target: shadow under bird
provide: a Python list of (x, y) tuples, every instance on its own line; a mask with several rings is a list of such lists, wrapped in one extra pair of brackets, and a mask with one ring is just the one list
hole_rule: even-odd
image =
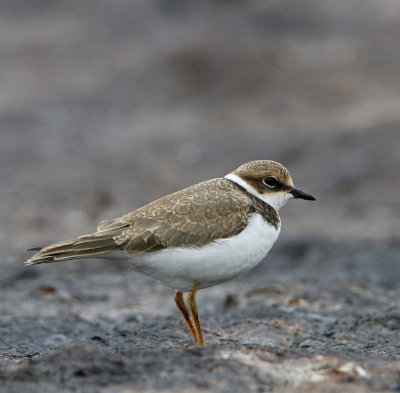
[[(114, 219), (101, 222), (96, 232), (73, 239), (52, 244), (42, 248), (32, 249), (38, 252), (24, 264), (31, 265), (92, 257), (100, 258), (119, 257), (126, 257), (134, 270), (155, 278), (175, 290), (175, 301), (187, 324), (198, 346), (205, 346), (200, 326), (196, 303), (197, 290), (213, 286), (234, 278), (258, 265), (268, 253), (280, 233), (281, 223), (278, 211), (291, 197), (315, 201), (314, 197), (294, 187), (291, 177), (287, 169), (276, 161), (259, 160), (246, 163), (224, 177), (202, 182), (161, 198), (142, 207), (135, 211)], [(182, 292), (189, 292), (186, 306)]]

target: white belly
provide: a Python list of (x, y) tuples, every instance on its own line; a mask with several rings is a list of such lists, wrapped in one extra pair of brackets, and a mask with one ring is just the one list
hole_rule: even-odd
[(155, 252), (129, 257), (133, 269), (157, 279), (174, 290), (186, 292), (191, 290), (194, 282), (199, 283), (199, 288), (206, 288), (229, 280), (253, 268), (262, 261), (278, 237), (280, 230), (269, 224), (258, 214), (253, 214), (250, 218), (247, 227), (237, 236), (230, 238), (217, 240), (208, 246), (197, 248), (181, 248), (165, 249)]

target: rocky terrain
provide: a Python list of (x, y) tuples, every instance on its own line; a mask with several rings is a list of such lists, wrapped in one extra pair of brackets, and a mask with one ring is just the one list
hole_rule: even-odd
[[(289, 2), (224, 0), (189, 2), (180, 0), (137, 2), (98, 0), (94, 3), (35, 1), (0, 1), (0, 220), (0, 250), (0, 392), (282, 392), (395, 392), (400, 388), (400, 192), (400, 40), (400, 4), (394, 0), (359, 2), (355, 0)], [(242, 163), (254, 159), (275, 159), (288, 167), (297, 186), (316, 196), (317, 202), (291, 201), (281, 212), (283, 227), (279, 240), (262, 264), (239, 279), (199, 292), (198, 305), (207, 347), (197, 349), (173, 301), (173, 293), (156, 281), (133, 272), (119, 262), (93, 260), (25, 267), (26, 249), (92, 231), (100, 220), (126, 213), (158, 197), (207, 178), (222, 176)]]

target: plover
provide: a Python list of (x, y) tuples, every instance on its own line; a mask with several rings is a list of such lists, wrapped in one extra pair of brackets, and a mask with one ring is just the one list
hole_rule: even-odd
[[(112, 257), (123, 256), (127, 258), (134, 270), (155, 278), (175, 290), (175, 301), (187, 324), (198, 346), (204, 346), (196, 305), (196, 294), (198, 290), (219, 284), (234, 278), (258, 265), (268, 253), (280, 233), (281, 223), (278, 211), (291, 198), (298, 198), (315, 201), (314, 197), (294, 187), (291, 177), (287, 169), (276, 161), (258, 160), (244, 164), (222, 178), (217, 178), (202, 182), (161, 198), (121, 217), (101, 222), (96, 232), (73, 239), (52, 244), (42, 248), (30, 249), (38, 252), (24, 264), (31, 265), (91, 257)], [(189, 292), (186, 307), (183, 292)]]

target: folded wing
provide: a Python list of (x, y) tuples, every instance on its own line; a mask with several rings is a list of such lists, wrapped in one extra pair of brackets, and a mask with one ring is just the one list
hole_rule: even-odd
[(190, 187), (159, 199), (133, 212), (112, 220), (104, 221), (100, 224), (95, 233), (78, 237), (74, 239), (52, 244), (43, 248), (26, 262), (26, 265), (45, 263), (88, 257), (100, 257), (104, 254), (118, 250), (122, 250), (129, 254), (134, 254), (158, 251), (164, 248), (184, 247), (202, 247), (220, 238), (226, 238), (237, 235), (246, 227), (248, 217), (253, 213), (254, 207), (238, 188), (225, 179), (213, 179)]

